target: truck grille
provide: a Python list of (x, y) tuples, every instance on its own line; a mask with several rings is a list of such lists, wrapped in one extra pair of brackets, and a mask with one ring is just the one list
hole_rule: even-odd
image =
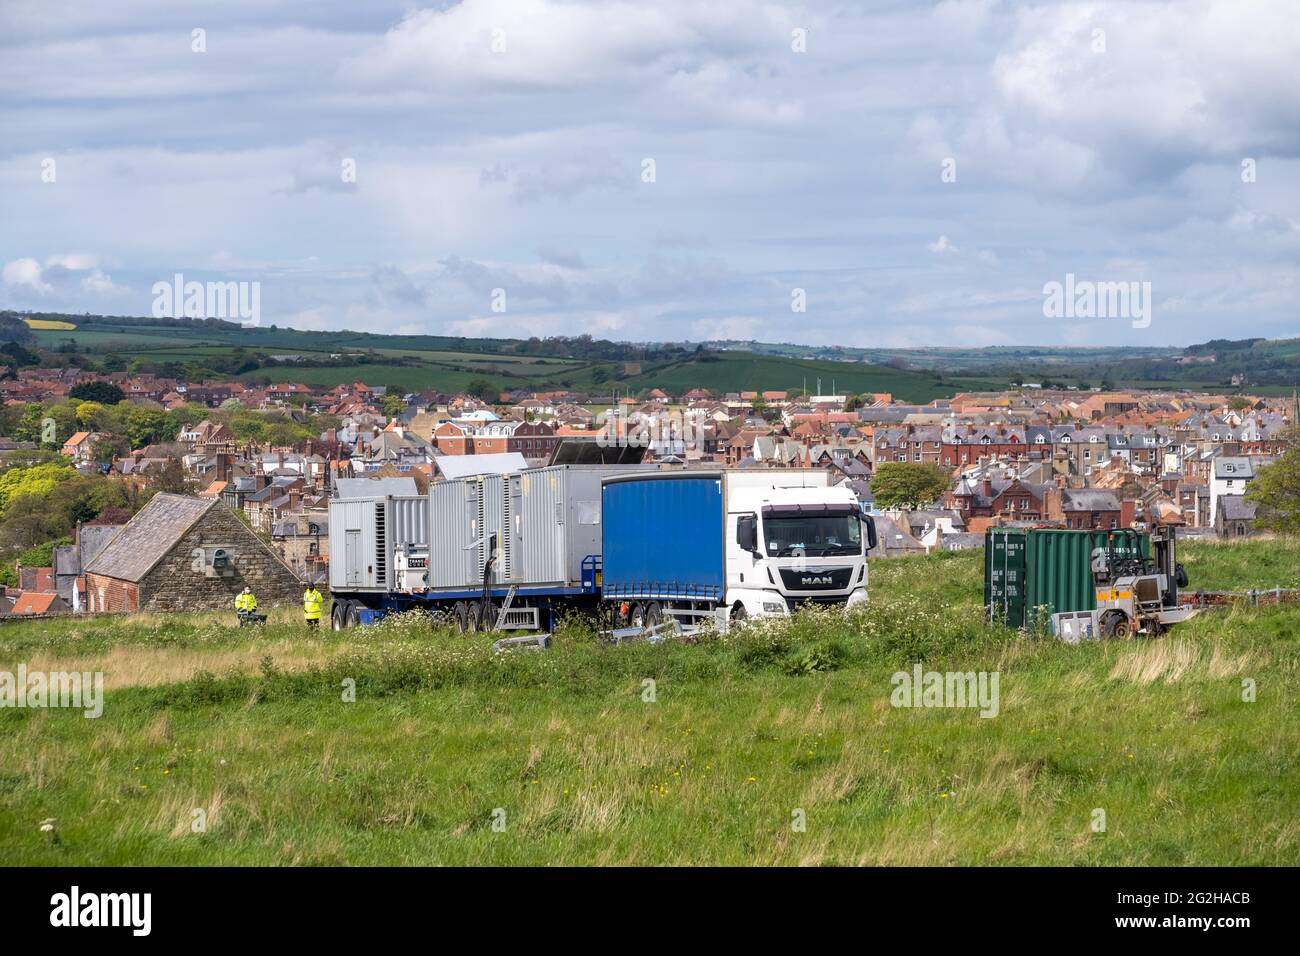
[(785, 590), (798, 592), (809, 591), (843, 590), (849, 587), (854, 569), (849, 566), (839, 568), (781, 568), (780, 573)]

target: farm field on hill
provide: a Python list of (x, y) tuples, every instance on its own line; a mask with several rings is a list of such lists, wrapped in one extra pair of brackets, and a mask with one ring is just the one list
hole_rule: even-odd
[[(889, 392), (902, 401), (926, 402), (967, 389), (1004, 387), (1004, 382), (976, 378), (946, 379), (928, 370), (917, 371), (883, 366), (733, 352), (663, 361), (643, 361), (640, 375), (625, 375), (623, 361), (519, 354), (510, 351), (511, 342), (488, 339), (462, 339), (434, 336), (391, 336), (352, 332), (303, 332), (292, 329), (130, 325), (101, 321), (68, 329), (33, 329), (38, 342), (49, 349), (70, 343), (97, 351), (114, 351), (130, 359), (163, 363), (180, 363), (229, 354), (235, 347), (268, 354), (328, 355), (341, 352), (374, 350), (378, 355), (416, 359), (417, 365), (388, 365), (364, 362), (321, 368), (260, 368), (240, 376), (247, 381), (295, 382), (327, 386), (356, 381), (411, 390), (464, 391), (476, 380), (485, 379), (500, 388), (570, 387), (575, 389), (618, 388), (621, 393), (656, 386), (675, 392), (706, 386), (716, 392), (801, 388), (816, 389), (819, 378), (824, 392)], [(605, 380), (598, 385), (595, 375), (597, 368), (605, 372)]]
[[(1099, 642), (1073, 647), (988, 625), (980, 607), (981, 553), (959, 553), (872, 563), (872, 605), (862, 614), (806, 613), (786, 623), (685, 643), (605, 645), (578, 621), (563, 629), (546, 654), (492, 655), (485, 640), (437, 633), (409, 617), (359, 632), (306, 634), (293, 610), (281, 611), (255, 636), (209, 614), (0, 624), (0, 667), (103, 669), (108, 689), (102, 718), (67, 710), (0, 710), (0, 855), (14, 864), (662, 864), (1295, 864), (1300, 862), (1300, 828), (1294, 820), (1300, 746), (1300, 609), (1236, 607), (1203, 615), (1157, 640)], [(1297, 549), (1256, 541), (1234, 546), (1189, 544), (1182, 549), (1194, 587), (1242, 589), (1297, 581)], [(1000, 713), (984, 719), (974, 710), (891, 707), (892, 675), (920, 661), (927, 670), (998, 671)], [(207, 812), (207, 832), (191, 832), (194, 809)], [(1247, 677), (1258, 689), (1254, 703), (1241, 699)], [(340, 699), (347, 680), (355, 681), (356, 703)], [(46, 818), (56, 819), (54, 837), (38, 830)], [(1098, 808), (1105, 812), (1105, 832), (1092, 828)]]
[(976, 379), (942, 380), (932, 373), (895, 369), (889, 367), (818, 360), (808, 360), (757, 355), (752, 353), (723, 352), (704, 360), (693, 359), (648, 370), (641, 375), (627, 378), (624, 384), (633, 388), (657, 385), (671, 391), (682, 391), (701, 384), (718, 392), (751, 390), (805, 388), (815, 392), (819, 377), (823, 394), (837, 393), (890, 392), (898, 400), (927, 403), (935, 398), (950, 396), (964, 389), (987, 387), (1005, 387)]

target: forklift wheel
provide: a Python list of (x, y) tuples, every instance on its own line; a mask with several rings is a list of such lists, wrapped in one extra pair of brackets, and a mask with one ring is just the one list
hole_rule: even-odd
[(1129, 638), (1131, 633), (1130, 622), (1124, 614), (1117, 612), (1113, 612), (1106, 615), (1102, 623), (1102, 636), (1106, 638), (1125, 639)]

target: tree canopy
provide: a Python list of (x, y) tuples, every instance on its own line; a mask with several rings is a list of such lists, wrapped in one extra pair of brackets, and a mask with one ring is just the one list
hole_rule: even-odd
[(882, 509), (899, 508), (916, 509), (930, 506), (940, 499), (949, 486), (949, 476), (943, 469), (931, 464), (900, 462), (888, 462), (878, 465), (870, 484), (877, 507)]

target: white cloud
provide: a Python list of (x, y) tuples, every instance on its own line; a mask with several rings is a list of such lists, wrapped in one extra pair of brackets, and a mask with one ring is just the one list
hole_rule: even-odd
[(39, 293), (48, 293), (52, 288), (42, 280), (42, 265), (34, 258), (22, 258), (13, 261), (7, 262), (0, 273), (0, 277), (6, 286), (26, 286)]

